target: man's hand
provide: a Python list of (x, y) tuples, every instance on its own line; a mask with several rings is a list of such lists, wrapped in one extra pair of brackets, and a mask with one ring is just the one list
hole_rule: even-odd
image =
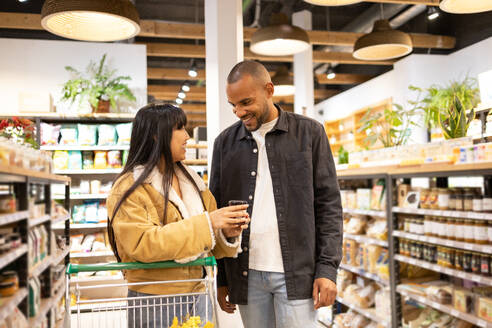
[(333, 304), (335, 300), (337, 292), (336, 284), (330, 280), (326, 278), (319, 278), (315, 280), (313, 286), (313, 295), (314, 305), (315, 309), (319, 309), (321, 307), (329, 306)]
[(220, 306), (222, 310), (228, 313), (233, 314), (236, 309), (236, 305), (234, 304), (229, 303), (228, 298), (229, 293), (228, 292), (228, 287), (218, 287), (217, 290), (217, 299)]

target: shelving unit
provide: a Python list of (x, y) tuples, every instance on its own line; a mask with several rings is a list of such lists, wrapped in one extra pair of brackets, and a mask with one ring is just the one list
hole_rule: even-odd
[(364, 243), (382, 246), (383, 247), (388, 247), (388, 242), (386, 241), (381, 240), (369, 237), (365, 235), (357, 235), (346, 233), (344, 233), (344, 238), (351, 239), (352, 239), (360, 243)]
[(369, 319), (374, 321), (380, 324), (385, 327), (391, 327), (391, 324), (387, 321), (382, 318), (379, 317), (376, 312), (373, 308), (364, 309), (354, 305), (348, 302), (342, 298), (340, 297), (336, 297), (337, 302), (338, 302), (363, 315)]
[(83, 151), (97, 151), (120, 150), (129, 150), (129, 145), (120, 145), (98, 146), (89, 146), (67, 145), (54, 145), (52, 146), (41, 146), (40, 148), (41, 150), (52, 151), (61, 150), (74, 151), (78, 150)]
[(348, 214), (363, 215), (386, 218), (386, 211), (367, 210), (359, 209), (349, 209), (345, 208), (344, 207), (343, 212)]
[(480, 220), (492, 220), (492, 214), (490, 213), (473, 212), (463, 211), (453, 211), (441, 210), (419, 209), (404, 208), (398, 207), (393, 207), (393, 212), (396, 213), (409, 214), (416, 215), (435, 216), (455, 218), (471, 219)]
[[(69, 264), (68, 251), (69, 243), (68, 237), (70, 224), (67, 219), (69, 215), (54, 216), (51, 212), (51, 184), (60, 184), (64, 186), (66, 197), (69, 193), (71, 179), (68, 177), (9, 166), (0, 165), (0, 184), (9, 186), (10, 190), (15, 193), (18, 210), (14, 213), (0, 215), (0, 227), (14, 227), (16, 232), (20, 233), (22, 245), (0, 256), (0, 270), (13, 270), (18, 274), (19, 284), (19, 290), (11, 297), (2, 299), (0, 306), (0, 322), (12, 314), (16, 306), (29, 320), (29, 324), (32, 328), (32, 323), (39, 322), (52, 312), (55, 303), (65, 296), (65, 286), (58, 286), (58, 295), (48, 294), (52, 287), (52, 265)], [(42, 225), (47, 229), (47, 247), (45, 257), (33, 267), (29, 267), (30, 259), (32, 255), (29, 251), (28, 235), (29, 231)], [(42, 309), (37, 314), (35, 318), (29, 318), (28, 285), (29, 279), (35, 276), (39, 277), (42, 284), (41, 292), (43, 305)], [(66, 236), (65, 250), (55, 254), (55, 249), (52, 249), (52, 226), (56, 223), (61, 224), (62, 229), (58, 232)], [(33, 199), (36, 204), (44, 204), (45, 213), (38, 218), (29, 218), (29, 206)], [(68, 209), (67, 199), (65, 198), (64, 206)]]
[(347, 264), (341, 263), (340, 266), (341, 269), (349, 271), (358, 275), (377, 282), (383, 285), (388, 286), (390, 282), (381, 278), (377, 275), (366, 271), (361, 268), (352, 266)]
[[(94, 199), (106, 199), (108, 196), (108, 194), (71, 194), (70, 197), (70, 199), (74, 200), (79, 199), (83, 200)], [(63, 199), (65, 198), (59, 195), (55, 195), (54, 194), (53, 199), (58, 200)]]

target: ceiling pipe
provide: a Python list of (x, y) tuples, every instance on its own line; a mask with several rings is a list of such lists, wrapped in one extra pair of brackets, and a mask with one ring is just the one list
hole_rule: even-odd
[(414, 5), (409, 8), (400, 14), (396, 17), (390, 20), (390, 26), (394, 29), (395, 29), (403, 25), (409, 21), (422, 13), (427, 10), (427, 6), (425, 5)]

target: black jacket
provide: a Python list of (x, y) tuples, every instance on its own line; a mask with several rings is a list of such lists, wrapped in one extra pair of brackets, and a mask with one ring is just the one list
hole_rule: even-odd
[[(288, 298), (292, 300), (311, 298), (314, 279), (324, 277), (336, 282), (337, 271), (342, 255), (342, 211), (335, 167), (326, 134), (322, 125), (314, 120), (296, 114), (285, 112), (279, 109), (279, 118), (274, 128), (266, 136), (265, 141), (274, 194), (279, 234)], [(219, 208), (226, 206), (229, 200), (246, 200), (251, 204), (248, 209), (250, 216), (253, 206), (258, 160), (257, 144), (250, 133), (239, 120), (220, 134), (215, 140), (210, 181), (210, 188), (216, 199)], [(227, 258), (219, 261), (218, 287), (228, 285), (230, 301), (235, 304), (247, 304), (248, 272), (249, 253), (248, 248), (250, 230), (243, 231), (242, 252), (237, 258)]]

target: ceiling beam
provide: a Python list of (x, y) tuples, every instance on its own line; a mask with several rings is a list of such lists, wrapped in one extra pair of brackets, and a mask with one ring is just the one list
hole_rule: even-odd
[[(170, 23), (161, 21), (147, 20), (140, 20), (141, 31), (139, 36), (161, 38), (186, 39), (199, 39), (203, 40), (205, 36), (203, 24)], [(313, 31), (307, 31), (311, 43), (317, 45), (324, 45), (353, 46), (355, 42), (362, 34), (349, 32), (315, 30)], [(16, 13), (0, 12), (0, 28), (38, 30), (42, 30), (39, 14)], [(456, 38), (449, 36), (436, 35), (428, 34), (418, 34), (410, 33), (414, 48), (421, 48), (454, 49), (456, 42)], [(438, 5), (438, 0), (372, 0), (372, 2), (404, 3), (413, 4), (421, 4)], [(252, 35), (257, 29), (244, 27), (244, 40), (250, 42)]]
[[(197, 70), (198, 76), (195, 78), (190, 77), (188, 74), (188, 69), (166, 68), (157, 68), (147, 67), (147, 78), (150, 80), (178, 80), (182, 81), (189, 80), (196, 80), (205, 79), (205, 70), (201, 69)], [(319, 83), (324, 84), (344, 85), (351, 84), (357, 84), (362, 83), (374, 77), (373, 75), (355, 74), (350, 74), (338, 73), (334, 79), (327, 79), (326, 74), (317, 74), (316, 77)], [(269, 72), (272, 77), (276, 72)], [(289, 74), (293, 75), (292, 72)]]
[[(205, 46), (201, 45), (181, 44), (155, 43), (145, 43), (147, 47), (147, 55), (155, 57), (195, 58), (205, 58)], [(393, 65), (395, 61), (393, 60), (379, 61), (365, 61), (353, 58), (352, 53), (344, 52), (335, 52), (313, 51), (313, 62), (318, 63), (333, 63), (348, 64), (371, 65)], [(265, 62), (293, 62), (293, 56), (264, 56), (255, 54), (248, 49), (250, 48), (244, 48), (244, 59), (257, 60)]]

